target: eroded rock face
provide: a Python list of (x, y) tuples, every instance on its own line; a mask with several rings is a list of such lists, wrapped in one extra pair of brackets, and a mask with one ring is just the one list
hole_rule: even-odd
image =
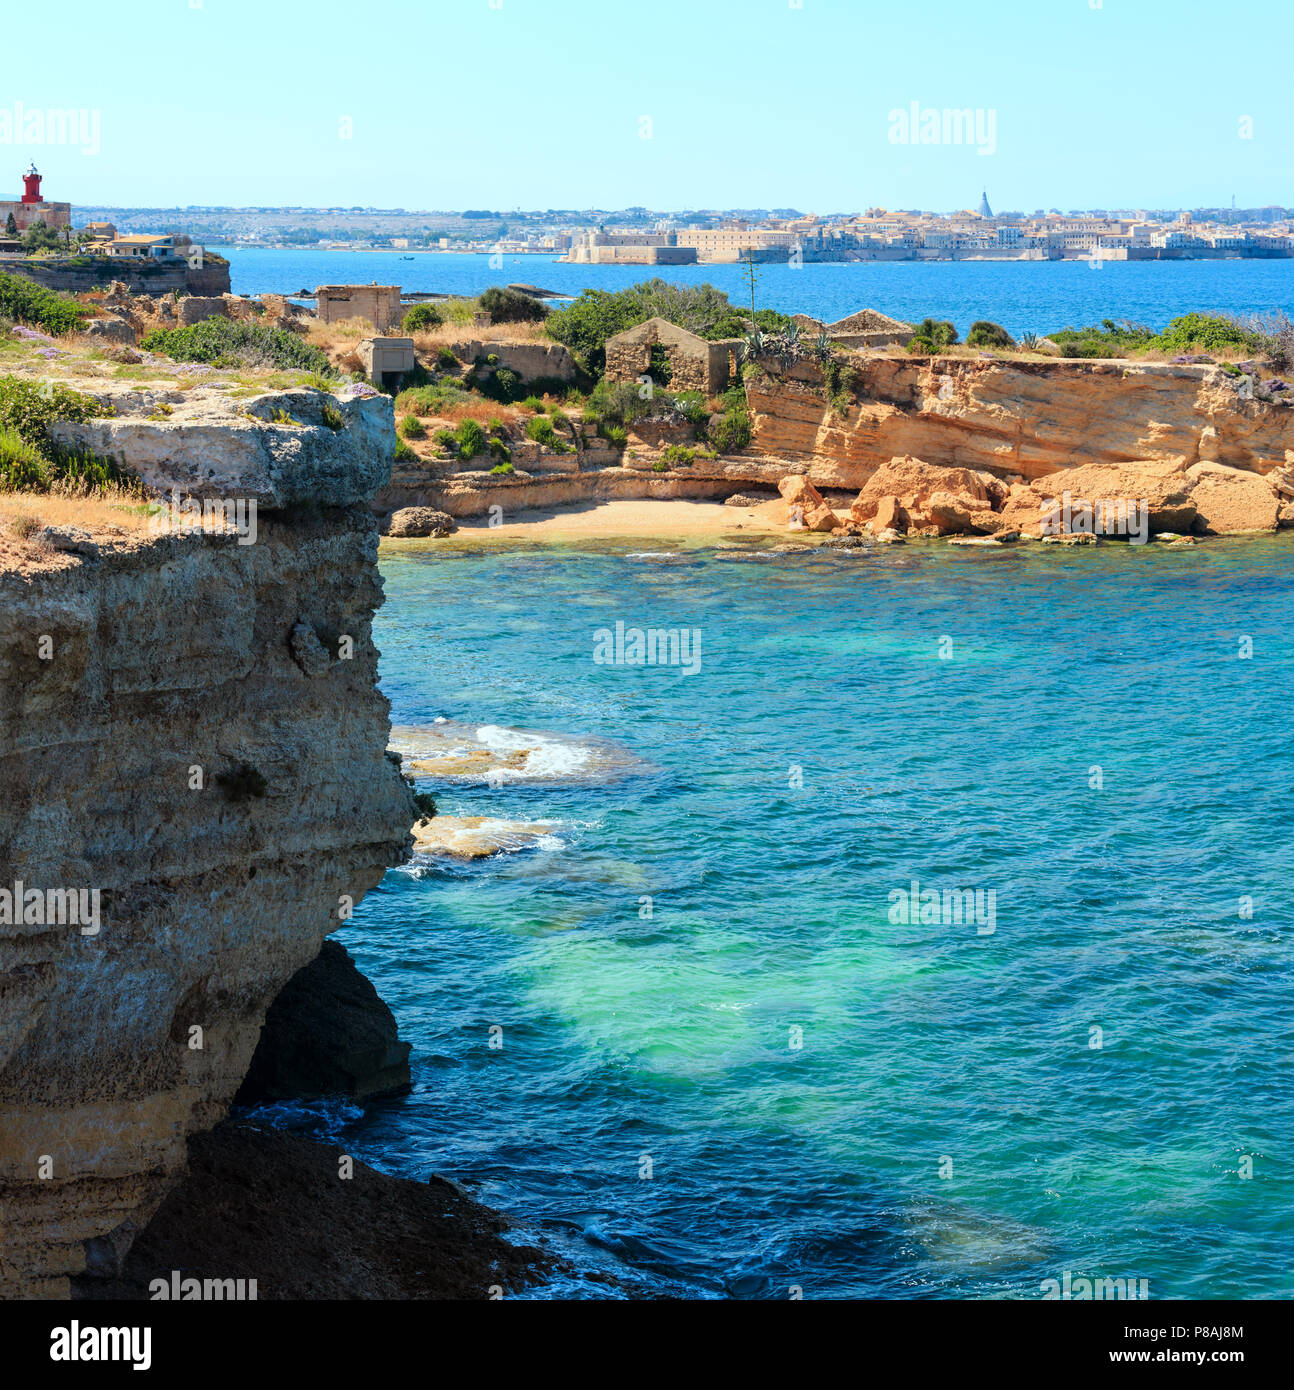
[(937, 466), (965, 468), (1031, 480), (1080, 464), (1142, 460), (1211, 461), (1263, 474), (1286, 463), (1286, 450), (1294, 450), (1294, 409), (1243, 398), (1233, 379), (1216, 366), (1097, 361), (1031, 362), (860, 357), (859, 399), (841, 416), (832, 411), (814, 382), (755, 378), (747, 387), (758, 451), (782, 457), (812, 459), (811, 477), (818, 487), (862, 488), (874, 470), (894, 457), (909, 456)]
[(396, 441), (390, 400), (381, 396), (339, 399), (308, 389), (265, 394), (241, 403), (214, 389), (200, 387), (161, 399), (118, 391), (109, 400), (117, 415), (81, 423), (58, 422), (50, 432), (60, 444), (113, 458), (153, 490), (164, 494), (175, 489), (188, 496), (254, 500), (259, 508), (278, 509), (306, 505), (344, 507), (370, 499), (388, 481)]
[[(174, 536), (81, 558), (35, 576), (0, 573), (0, 889), (86, 889), (100, 893), (97, 931), (55, 920), (0, 923), (0, 1296), (64, 1296), (69, 1277), (87, 1268), (112, 1271), (183, 1167), (186, 1137), (218, 1122), (245, 1077), (269, 1003), (390, 865), (407, 855), (414, 808), (397, 766), (387, 758), (388, 704), (378, 692), (370, 620), (381, 599), (376, 524), (365, 506), (341, 512), (261, 516), (256, 544), (240, 546), (230, 534)], [(298, 662), (303, 622), (330, 653), (351, 637), (351, 657), (308, 675)], [(324, 480), (347, 474), (341, 464), (316, 470)], [(360, 468), (380, 473), (389, 452)]]

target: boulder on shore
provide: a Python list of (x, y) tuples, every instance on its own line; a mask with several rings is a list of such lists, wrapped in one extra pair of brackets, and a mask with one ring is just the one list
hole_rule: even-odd
[(965, 468), (930, 464), (910, 456), (902, 456), (879, 466), (861, 489), (850, 510), (850, 518), (859, 524), (871, 522), (874, 532), (901, 528), (939, 534), (996, 529), (992, 509), (1007, 498), (1008, 486), (991, 474)]
[(391, 514), (382, 529), (387, 536), (407, 538), (442, 537), (457, 531), (457, 523), (449, 514), (429, 507), (415, 506), (400, 509)]

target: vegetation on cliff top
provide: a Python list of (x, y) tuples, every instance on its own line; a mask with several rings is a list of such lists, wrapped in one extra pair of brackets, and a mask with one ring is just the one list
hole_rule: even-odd
[[(750, 314), (731, 304), (726, 294), (709, 283), (693, 286), (672, 284), (658, 277), (615, 292), (587, 288), (571, 304), (550, 314), (545, 324), (550, 337), (568, 347), (592, 375), (600, 377), (605, 365), (606, 339), (657, 316), (709, 340), (740, 337), (751, 330)], [(775, 332), (790, 324), (789, 317), (763, 309), (755, 315), (755, 328)]]
[(1114, 358), (1147, 353), (1182, 354), (1197, 352), (1209, 354), (1254, 353), (1268, 351), (1270, 334), (1265, 334), (1257, 327), (1249, 327), (1226, 315), (1192, 313), (1175, 318), (1159, 333), (1144, 325), (1127, 320), (1103, 319), (1099, 325), (1063, 329), (1049, 335), (1067, 357)]
[(143, 349), (183, 362), (197, 362), (219, 367), (273, 367), (298, 370), (329, 378), (337, 376), (326, 353), (289, 330), (213, 316), (189, 327), (157, 330), (145, 336), (140, 345)]
[(48, 426), (58, 420), (82, 422), (104, 415), (104, 407), (92, 397), (53, 383), (38, 384), (11, 376), (0, 377), (0, 491), (46, 491), (57, 486), (77, 490), (100, 490), (110, 487), (137, 487), (137, 482), (121, 472), (114, 461), (58, 447), (51, 439)]
[(55, 335), (78, 331), (90, 315), (90, 310), (71, 296), (47, 289), (24, 277), (0, 272), (0, 316)]

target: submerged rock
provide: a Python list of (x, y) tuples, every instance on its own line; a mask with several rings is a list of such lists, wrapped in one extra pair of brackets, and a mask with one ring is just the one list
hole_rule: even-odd
[(558, 829), (558, 822), (529, 822), (479, 816), (458, 817), (439, 815), (419, 822), (413, 828), (415, 848), (420, 851), (467, 859), (484, 858), (494, 854), (538, 847), (544, 839)]

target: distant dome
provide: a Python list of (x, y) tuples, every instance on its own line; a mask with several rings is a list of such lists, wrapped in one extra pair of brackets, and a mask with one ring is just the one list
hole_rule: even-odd
[(986, 218), (992, 218), (993, 214), (987, 198), (986, 189), (982, 193), (981, 201), (977, 210), (980, 216)]

